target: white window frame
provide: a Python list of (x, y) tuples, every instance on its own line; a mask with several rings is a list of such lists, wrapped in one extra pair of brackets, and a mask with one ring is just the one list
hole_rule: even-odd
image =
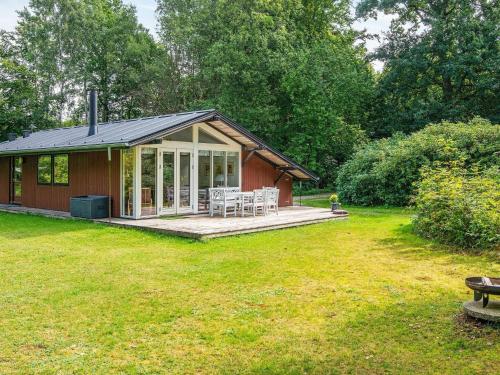
[[(198, 123), (191, 126), (193, 133), (193, 142), (168, 141), (164, 140), (158, 144), (152, 144), (136, 146), (133, 148), (135, 159), (133, 175), (134, 175), (134, 195), (133, 199), (134, 209), (134, 213), (133, 217), (124, 215), (123, 198), (124, 191), (123, 172), (123, 161), (121, 152), (120, 183), (121, 187), (120, 210), (122, 217), (135, 219), (151, 217), (155, 217), (163, 215), (182, 213), (199, 213), (198, 206), (198, 150), (211, 151), (211, 167), (210, 185), (213, 186), (213, 151), (226, 151), (225, 162), (226, 166), (225, 171), (225, 180), (227, 185), (227, 152), (237, 152), (239, 155), (239, 186), (240, 190), (242, 186), (242, 146), (219, 131), (204, 123)], [(157, 183), (156, 206), (157, 210), (156, 215), (148, 216), (141, 216), (141, 202), (138, 198), (138, 192), (141, 192), (141, 148), (155, 148), (157, 153)], [(174, 159), (176, 170), (174, 179), (176, 188), (176, 197), (175, 209), (163, 210), (163, 202), (162, 195), (163, 183), (162, 178), (163, 174), (161, 169), (163, 162), (161, 155), (164, 151), (176, 153)], [(180, 193), (179, 186), (180, 182), (178, 177), (179, 163), (179, 152), (191, 152), (191, 208), (184, 210), (178, 210), (179, 198), (177, 197)], [(211, 135), (225, 144), (202, 143), (198, 143), (199, 135), (199, 129), (202, 129)]]
[[(136, 147), (124, 150), (120, 150), (120, 217), (135, 219), (139, 218), (137, 207), (137, 193), (136, 195), (137, 183), (137, 151)], [(134, 160), (132, 167), (133, 167), (132, 175), (133, 173), (133, 188), (134, 188), (132, 200), (133, 210), (133, 216), (125, 215), (124, 198), (125, 191), (124, 190), (124, 170), (123, 153), (129, 150), (133, 152)]]

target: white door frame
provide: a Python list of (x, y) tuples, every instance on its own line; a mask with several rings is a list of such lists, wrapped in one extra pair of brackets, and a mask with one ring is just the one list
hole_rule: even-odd
[[(175, 148), (162, 146), (158, 146), (158, 178), (157, 182), (158, 190), (157, 198), (158, 212), (159, 215), (190, 213), (194, 212), (194, 205), (193, 201), (194, 191), (194, 182), (193, 178), (194, 172), (194, 153), (192, 149), (188, 148)], [(169, 152), (174, 154), (174, 207), (165, 209), (163, 206), (163, 152)], [(190, 207), (180, 207), (180, 195), (181, 191), (180, 180), (180, 153), (189, 153), (190, 157), (190, 166), (189, 170), (190, 176), (190, 190), (189, 194), (190, 200)]]
[[(176, 188), (177, 188), (176, 195), (176, 200), (175, 205), (177, 214), (184, 213), (190, 213), (194, 212), (194, 201), (193, 197), (194, 193), (194, 181), (193, 177), (194, 173), (194, 165), (193, 161), (194, 157), (194, 153), (192, 149), (184, 148), (177, 148), (176, 151)], [(189, 153), (190, 162), (189, 163), (189, 197), (190, 207), (180, 207), (180, 203), (181, 201), (180, 196), (181, 192), (180, 179), (180, 175), (181, 171), (180, 166), (180, 153)]]
[[(161, 147), (158, 150), (158, 178), (157, 183), (159, 192), (157, 201), (159, 215), (177, 214), (177, 197), (178, 187), (178, 177), (177, 173), (178, 169), (177, 164), (177, 153), (175, 148)], [(166, 152), (173, 153), (174, 159), (174, 204), (172, 208), (163, 208), (163, 154)]]
[[(139, 145), (135, 147), (134, 180), (134, 214), (132, 218), (136, 219), (162, 215), (168, 215), (190, 213), (198, 213), (198, 150), (217, 151), (231, 151), (239, 153), (239, 184), (241, 189), (242, 181), (242, 146), (220, 132), (205, 124), (192, 124), (193, 134), (193, 142), (170, 141), (164, 140), (160, 143), (156, 144)], [(157, 174), (156, 215), (146, 216), (141, 215), (141, 178), (141, 148), (152, 148), (156, 149), (157, 155)], [(174, 176), (175, 196), (174, 208), (165, 210), (163, 208), (163, 152), (174, 152), (174, 165), (175, 171)], [(180, 196), (180, 157), (179, 159), (180, 152), (190, 152), (190, 200), (191, 206), (187, 208), (179, 208)], [(202, 129), (226, 144), (199, 143), (199, 129)], [(123, 194), (123, 176), (121, 176), (121, 194)], [(123, 217), (123, 203), (121, 202), (121, 209)], [(211, 177), (211, 184), (214, 179)]]

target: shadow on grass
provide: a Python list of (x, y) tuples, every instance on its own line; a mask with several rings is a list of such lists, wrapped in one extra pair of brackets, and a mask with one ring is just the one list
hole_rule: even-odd
[[(404, 373), (410, 374), (425, 373), (476, 373), (491, 370), (498, 348), (499, 331), (497, 326), (479, 323), (463, 322), (457, 318), (461, 315), (461, 307), (456, 294), (451, 292), (438, 298), (426, 298), (416, 301), (406, 301), (402, 296), (400, 300), (382, 306), (363, 302), (357, 308), (344, 301), (348, 306), (345, 312), (338, 311), (345, 305), (341, 301), (322, 311), (326, 318), (322, 330), (322, 339), (306, 330), (299, 343), (293, 333), (289, 337), (285, 332), (271, 348), (262, 348), (266, 354), (254, 357), (250, 363), (243, 363), (254, 373), (284, 374), (293, 373), (342, 374), (346, 373), (369, 374)], [(233, 358), (220, 363), (229, 372), (244, 365), (238, 362), (243, 358)]]
[(440, 258), (449, 258), (449, 263), (464, 264), (472, 264), (487, 261), (497, 263), (500, 261), (500, 256), (497, 250), (486, 250), (482, 251), (474, 250), (468, 250), (442, 244), (422, 238), (414, 233), (412, 224), (401, 225), (392, 231), (394, 236), (380, 240), (379, 243), (385, 247), (409, 259)]
[(190, 244), (196, 241), (196, 240), (142, 230), (138, 228), (122, 228), (110, 226), (106, 223), (98, 223), (85, 220), (70, 218), (53, 218), (30, 214), (22, 213), (13, 214), (0, 212), (0, 240), (20, 240), (32, 238), (42, 237), (46, 240), (53, 238), (54, 244), (61, 239), (71, 239), (75, 234), (88, 236), (92, 241), (101, 238), (106, 241), (110, 241), (117, 236), (126, 235), (131, 232), (134, 236), (140, 235), (143, 241), (148, 241), (149, 238), (154, 241), (160, 240), (169, 242), (173, 241), (177, 244)]
[(472, 339), (483, 337), (490, 338), (495, 329), (498, 333), (497, 340), (500, 335), (500, 322), (491, 322), (478, 319), (471, 317), (467, 315), (463, 312), (455, 316), (455, 330), (460, 331), (464, 335)]
[(391, 368), (395, 372), (399, 367), (405, 369), (406, 373), (451, 372), (462, 370), (466, 365), (471, 365), (471, 369), (477, 368), (471, 361), (485, 359), (485, 369), (489, 368), (487, 357), (492, 361), (496, 356), (496, 349), (494, 345), (500, 338), (499, 326), (495, 324), (485, 324), (459, 319), (462, 315), (460, 297), (451, 291), (435, 299), (427, 298), (416, 301), (405, 301), (404, 296), (399, 301), (387, 306), (380, 307), (372, 306), (362, 308), (359, 313), (347, 321), (345, 325), (338, 327), (332, 324), (330, 328), (334, 346), (353, 348), (352, 358), (368, 371)]
[(65, 233), (80, 231), (84, 229), (92, 229), (93, 226), (97, 226), (93, 223), (75, 219), (68, 219), (50, 218), (42, 216), (25, 213), (18, 213), (14, 214), (8, 213), (0, 213), (0, 221), (2, 228), (0, 232), (0, 238), (8, 239), (12, 240), (51, 235), (59, 235)]

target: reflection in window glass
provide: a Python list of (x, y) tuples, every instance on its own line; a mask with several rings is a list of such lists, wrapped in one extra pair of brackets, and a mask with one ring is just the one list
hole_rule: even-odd
[(141, 179), (142, 183), (141, 190), (141, 216), (148, 216), (156, 214), (156, 173), (157, 169), (156, 158), (156, 148), (141, 148)]
[(134, 192), (134, 153), (133, 149), (128, 149), (123, 151), (122, 155), (123, 171), (123, 205), (124, 215), (129, 216), (134, 216), (134, 206), (133, 202)]
[(199, 204), (198, 208), (200, 211), (204, 211), (208, 210), (209, 206), (209, 189), (211, 186), (211, 152), (209, 151), (200, 150), (198, 154), (198, 204)]
[(215, 137), (205, 131), (201, 129), (199, 129), (199, 137), (198, 141), (199, 143), (216, 144), (226, 144)]
[(163, 209), (169, 209), (174, 208), (175, 186), (175, 161), (174, 152), (169, 152), (165, 151), (163, 154)]
[(52, 157), (49, 155), (43, 155), (38, 157), (38, 183), (41, 184), (51, 184), (52, 180)]
[(194, 128), (190, 127), (188, 128), (169, 135), (165, 137), (165, 140), (171, 141), (188, 142), (193, 142), (193, 129)]
[(179, 179), (180, 189), (179, 194), (180, 198), (179, 205), (180, 208), (189, 208), (191, 205), (191, 152), (180, 152), (179, 157)]
[(226, 152), (222, 151), (213, 151), (213, 187), (226, 187), (225, 170), (225, 164), (226, 166), (225, 157)]
[(54, 155), (54, 183), (57, 184), (68, 184), (69, 182), (68, 160), (68, 156), (67, 154), (65, 155)]
[(227, 186), (230, 187), (239, 187), (239, 153), (237, 152), (227, 152)]
[(23, 158), (21, 157), (14, 157), (13, 161), (14, 165), (12, 180), (13, 185), (14, 197), (13, 201), (17, 203), (20, 203), (22, 196), (22, 168)]

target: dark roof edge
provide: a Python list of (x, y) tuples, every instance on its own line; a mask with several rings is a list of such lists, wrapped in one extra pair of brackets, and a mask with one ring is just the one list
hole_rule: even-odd
[(155, 132), (143, 137), (133, 140), (129, 142), (129, 146), (134, 146), (143, 144), (158, 138), (163, 137), (170, 134), (174, 132), (190, 126), (201, 121), (204, 121), (212, 118), (218, 113), (214, 110), (209, 110), (199, 116), (187, 121), (182, 122), (166, 129)]
[[(129, 146), (136, 146), (167, 135), (174, 132), (190, 126), (198, 122), (209, 120), (213, 118), (222, 120), (250, 139), (261, 147), (275, 154), (282, 159), (314, 180), (319, 182), (319, 177), (317, 176), (278, 151), (272, 148), (259, 138), (234, 121), (223, 115), (216, 110), (209, 110), (209, 111), (193, 119), (178, 124), (169, 128), (129, 142)], [(295, 179), (301, 179), (294, 176)]]
[(295, 162), (280, 152), (274, 149), (267, 145), (259, 138), (251, 133), (243, 127), (232, 120), (216, 111), (216, 116), (224, 121), (246, 136), (261, 147), (275, 154), (300, 171), (309, 176), (315, 181), (319, 181), (320, 178), (313, 173), (308, 170), (304, 167)]
[(0, 156), (25, 155), (32, 155), (48, 153), (62, 153), (69, 152), (88, 151), (92, 151), (105, 150), (109, 148), (117, 149), (118, 148), (126, 148), (130, 146), (126, 143), (114, 143), (112, 144), (89, 145), (85, 146), (80, 145), (78, 146), (67, 146), (57, 147), (26, 149), (18, 150), (0, 151)]
[[(213, 119), (221, 120), (226, 123), (264, 149), (270, 151), (283, 160), (315, 181), (319, 181), (319, 177), (314, 174), (292, 160), (280, 152), (267, 145), (266, 143), (243, 127), (224, 115), (215, 110), (211, 110), (187, 112), (185, 113), (195, 113), (200, 112), (200, 115), (190, 120), (182, 122), (167, 129), (161, 130), (143, 137), (124, 143), (107, 143), (96, 145), (87, 145), (52, 147), (46, 148), (0, 151), (0, 156), (38, 154), (60, 152), (73, 152), (84, 151), (101, 150), (109, 148), (124, 148), (131, 147), (143, 144), (155, 139), (165, 136), (174, 132), (190, 126), (196, 123)], [(300, 180), (301, 179), (295, 176), (293, 177)], [(131, 121), (138, 119), (132, 119)]]

